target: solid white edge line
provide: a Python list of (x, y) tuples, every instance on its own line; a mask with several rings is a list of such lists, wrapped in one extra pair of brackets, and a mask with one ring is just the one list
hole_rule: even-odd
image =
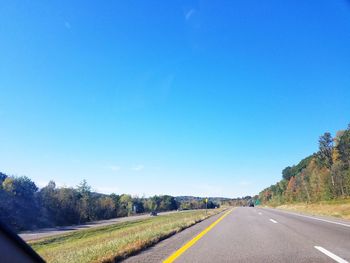
[(269, 219), (270, 221), (274, 223), (279, 223), (273, 219)]
[(318, 246), (314, 246), (314, 248), (318, 250), (334, 260), (339, 263), (349, 263), (349, 262), (343, 259), (338, 256), (327, 250), (322, 247)]
[(349, 224), (339, 223), (341, 222), (336, 222), (324, 219), (322, 219), (310, 216), (298, 214), (297, 213), (293, 213), (282, 210), (275, 209), (277, 210), (275, 211), (279, 211), (284, 213), (298, 216), (312, 219), (325, 222), (334, 224), (341, 225), (346, 227), (350, 227), (350, 225)]

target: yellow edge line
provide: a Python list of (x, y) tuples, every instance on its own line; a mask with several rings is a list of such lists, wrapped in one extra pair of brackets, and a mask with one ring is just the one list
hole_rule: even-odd
[(199, 240), (215, 226), (230, 213), (234, 210), (230, 210), (223, 215), (209, 226), (191, 240), (179, 249), (176, 251), (166, 259), (162, 262), (165, 263), (170, 263), (172, 262), (180, 256), (188, 249), (192, 246)]

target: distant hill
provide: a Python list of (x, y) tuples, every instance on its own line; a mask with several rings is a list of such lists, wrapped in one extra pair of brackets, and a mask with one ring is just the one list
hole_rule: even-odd
[[(254, 200), (258, 199), (258, 196), (250, 197), (252, 196), (243, 196), (245, 197), (237, 198), (216, 197), (208, 197), (208, 202), (210, 202), (210, 205), (215, 207), (216, 206), (226, 205), (235, 206), (246, 206), (250, 200)], [(192, 203), (201, 203), (205, 199), (204, 197), (186, 196), (178, 196), (174, 199), (178, 202), (185, 205), (184, 206), (184, 207), (189, 208), (195, 208), (192, 206), (187, 206), (184, 204)]]
[[(207, 197), (186, 196), (176, 196), (175, 199), (180, 202), (198, 201), (203, 200)], [(217, 197), (208, 197), (209, 200), (213, 202), (218, 203), (227, 201), (231, 201), (232, 199), (233, 198)]]

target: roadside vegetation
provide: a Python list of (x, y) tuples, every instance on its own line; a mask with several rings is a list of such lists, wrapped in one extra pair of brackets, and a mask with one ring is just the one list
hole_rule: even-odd
[(54, 181), (50, 181), (47, 186), (39, 189), (34, 182), (25, 176), (9, 176), (0, 172), (0, 220), (8, 225), (15, 231), (29, 230), (38, 228), (80, 224), (92, 221), (121, 217), (154, 211), (160, 212), (181, 209), (194, 209), (213, 208), (220, 206), (219, 199), (211, 200), (210, 198), (206, 205), (204, 198), (197, 198), (191, 197), (178, 199), (175, 197), (167, 195), (148, 197), (149, 198), (127, 195), (129, 194), (112, 194), (108, 195), (94, 192), (84, 179), (77, 187), (57, 187)]
[(315, 203), (300, 203), (286, 204), (275, 207), (281, 209), (300, 212), (309, 214), (327, 216), (331, 216), (350, 220), (350, 198), (345, 200), (323, 201)]
[(263, 205), (266, 205), (324, 215), (330, 215), (350, 219), (350, 123), (346, 130), (338, 131), (334, 139), (329, 132), (324, 133), (319, 139), (319, 148), (318, 152), (311, 155), (302, 160), (296, 165), (286, 167), (282, 172), (282, 180), (260, 192), (259, 199)]
[(48, 262), (113, 262), (116, 260), (124, 258), (156, 243), (204, 219), (223, 211), (223, 208), (209, 210), (183, 211), (136, 221), (120, 223), (113, 225), (77, 231), (62, 235), (46, 238), (28, 243)]

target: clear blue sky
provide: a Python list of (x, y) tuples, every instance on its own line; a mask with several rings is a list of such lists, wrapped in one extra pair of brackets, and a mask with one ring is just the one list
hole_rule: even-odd
[(7, 0), (0, 3), (0, 171), (16, 175), (27, 175), (42, 187), (51, 179), (61, 185), (76, 186), (84, 177), (97, 191), (147, 195), (160, 194), (234, 197), (255, 194), (280, 179), (282, 169), (297, 162), (317, 150), (317, 138), (325, 131), (335, 132), (346, 127), (350, 119), (350, 3), (344, 0), (295, 1), (73, 1), (23, 1)]

